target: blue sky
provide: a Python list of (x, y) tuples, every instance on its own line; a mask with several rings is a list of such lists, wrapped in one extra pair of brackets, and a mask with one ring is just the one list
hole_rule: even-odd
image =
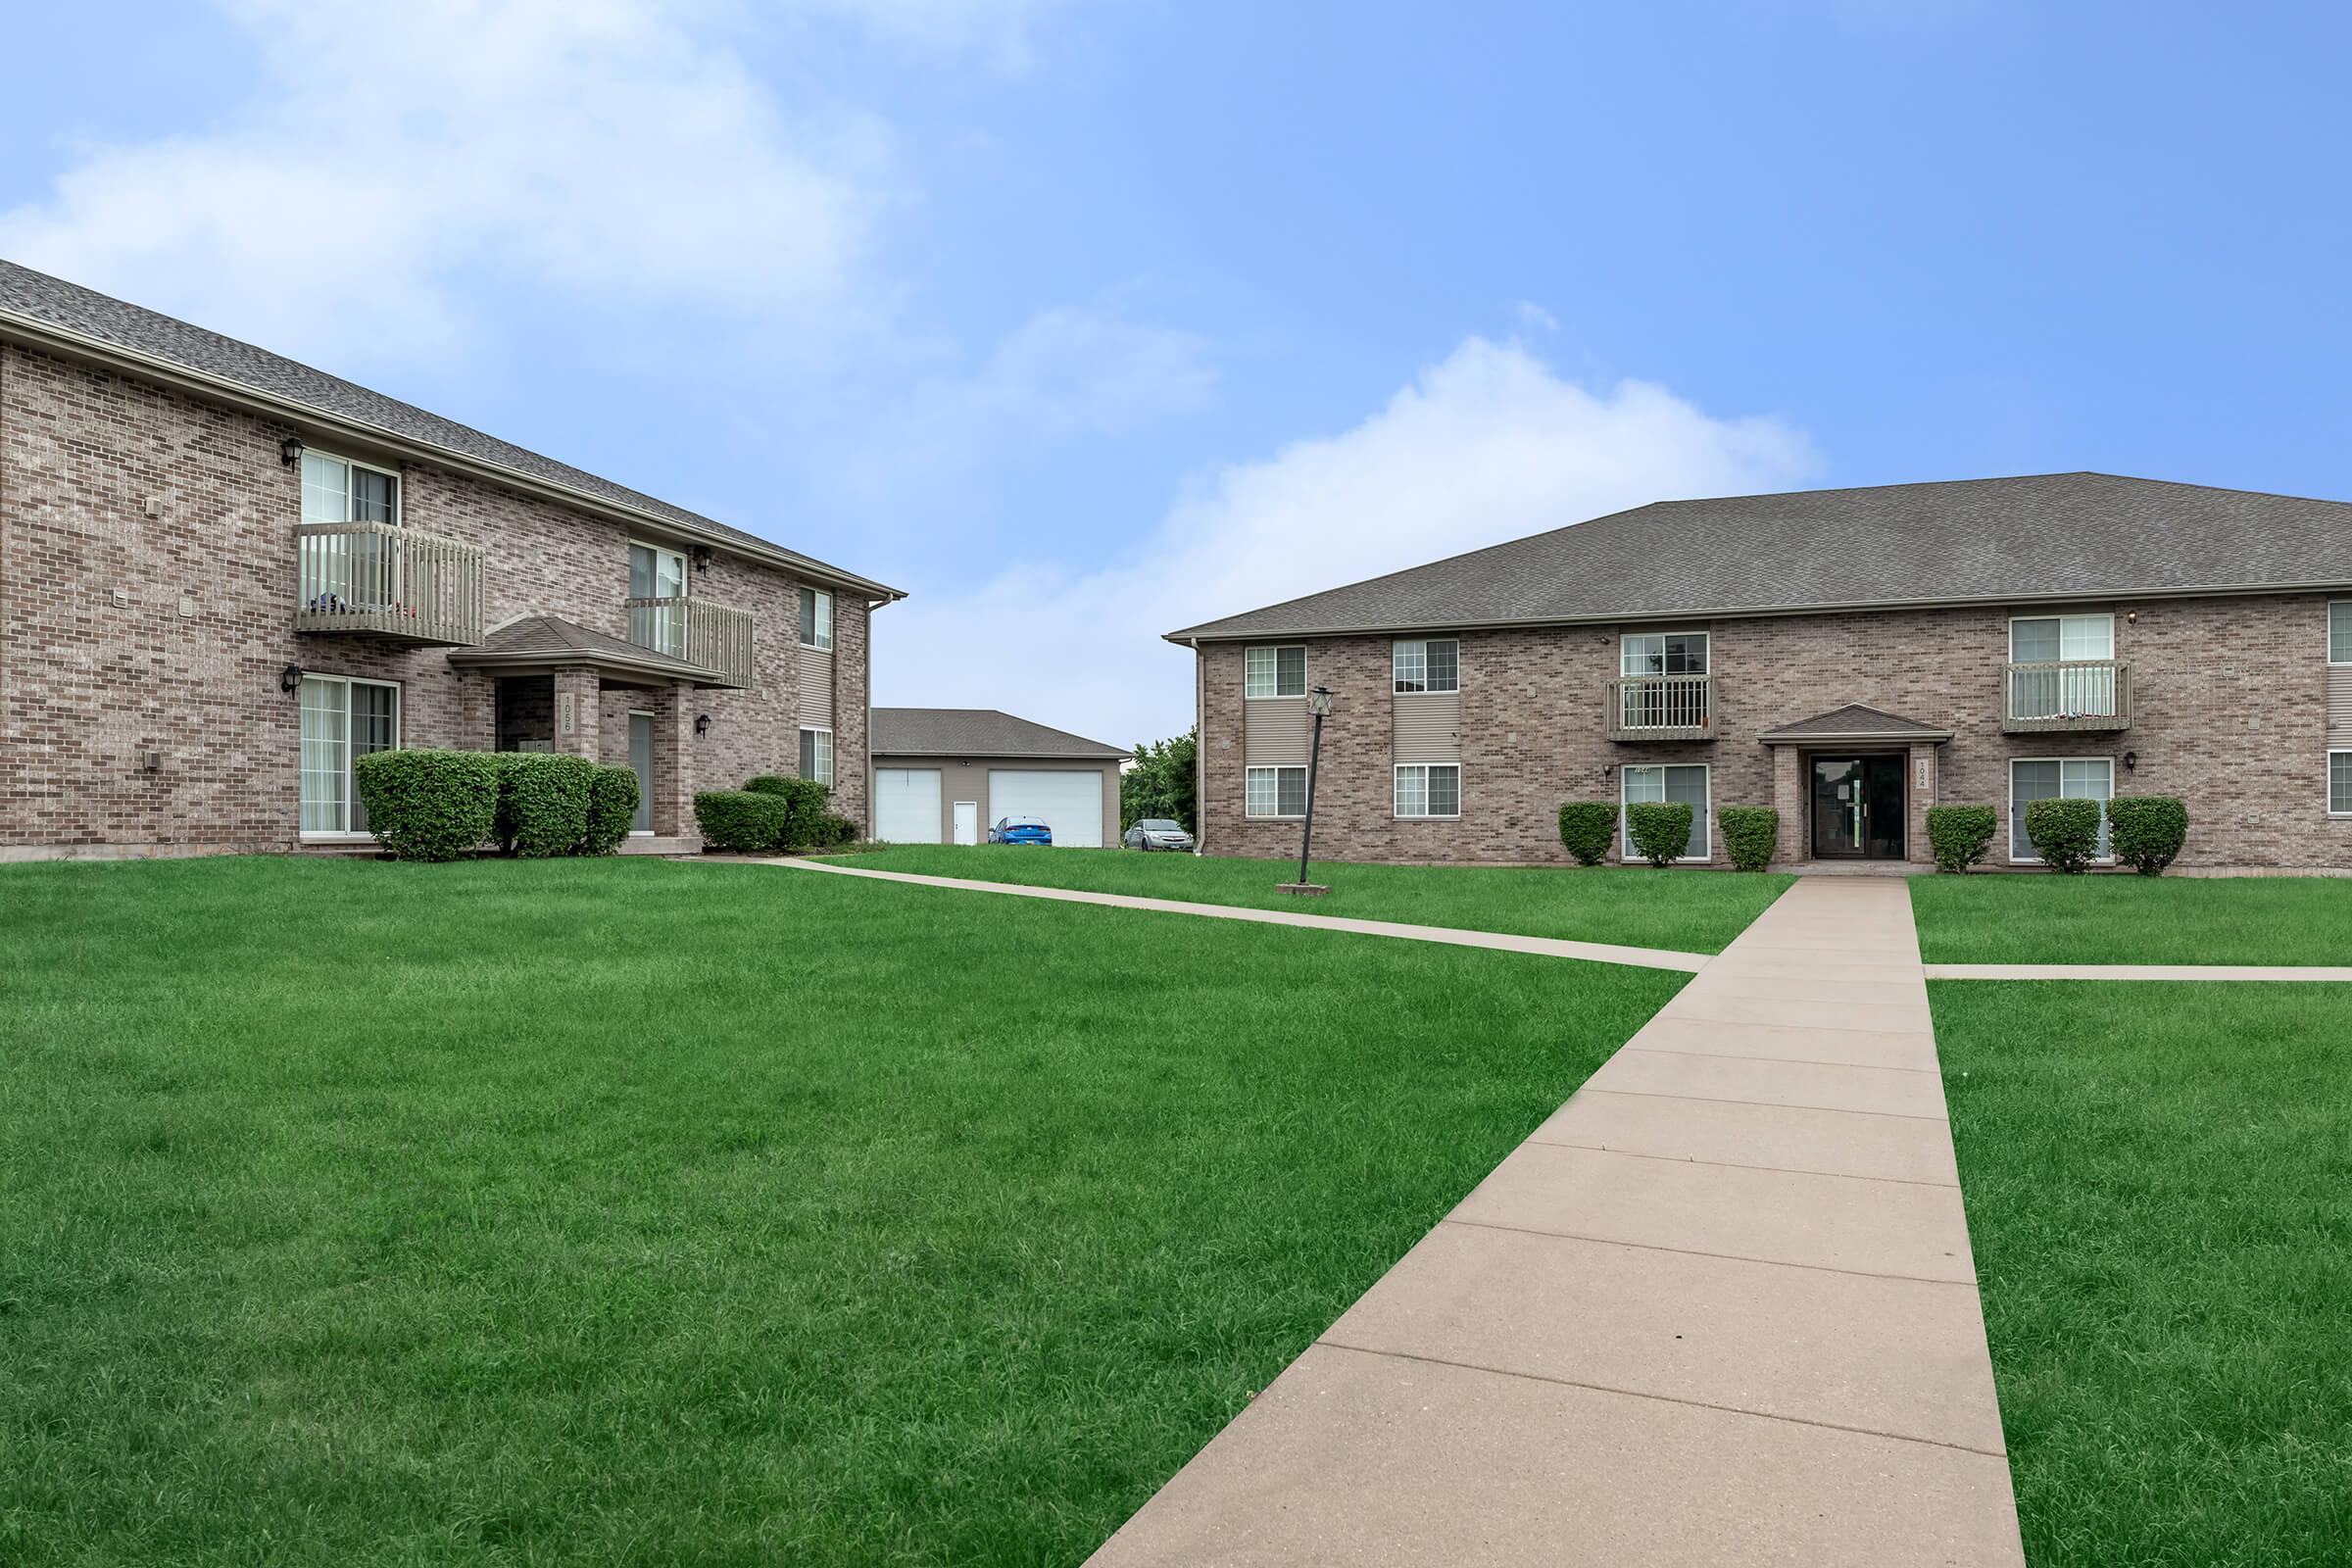
[(2332, 8), (1852, 0), (1625, 5), (1220, 4), (1057, 0), (534, 0), (503, 5), (85, 1), (14, 19), (21, 72), (0, 101), (0, 253), (259, 342), (914, 591), (877, 620), (877, 701), (1000, 707), (1123, 743), (1190, 720), (1190, 657), (1157, 640), (1171, 627), (1656, 498), (2082, 467), (2352, 498), (2342, 159), (2352, 116), (2337, 79), (2352, 30)]

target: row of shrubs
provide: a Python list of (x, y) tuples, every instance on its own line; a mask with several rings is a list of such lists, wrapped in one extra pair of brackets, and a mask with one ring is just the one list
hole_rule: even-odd
[(529, 858), (612, 854), (627, 837), (640, 801), (634, 771), (564, 754), (480, 752), (419, 749), (376, 752), (360, 758), (354, 767), (358, 791), (372, 836), (398, 859), (447, 862), (495, 843), (504, 854)]
[[(2102, 816), (2108, 827), (2110, 849), (2116, 860), (2142, 875), (2159, 875), (2183, 849), (2189, 819), (2183, 803), (2175, 797), (2119, 797), (2103, 803), (2092, 799), (2044, 799), (2028, 803), (2023, 819), (2027, 837), (2049, 869), (2066, 874), (2082, 874), (2097, 857)], [(1939, 871), (1964, 872), (1985, 858), (1998, 826), (1996, 809), (1988, 805), (1948, 805), (1930, 808), (1927, 813), (1930, 848)]]
[(855, 822), (830, 810), (830, 788), (816, 781), (778, 775), (760, 775), (749, 780), (741, 791), (703, 792), (694, 798), (694, 810), (707, 848), (735, 853), (769, 854), (832, 846), (852, 840), (858, 832)]
[[(2143, 875), (2159, 875), (2182, 851), (2188, 820), (2183, 803), (2172, 797), (2120, 797), (2105, 803), (2087, 799), (2046, 799), (2029, 803), (2024, 816), (2027, 835), (2047, 867), (2065, 874), (2082, 874), (2097, 857), (2103, 807), (2114, 858)], [(1999, 824), (1995, 808), (1986, 805), (1943, 805), (1926, 812), (1930, 849), (1940, 871), (1963, 872), (1984, 860)], [(1694, 813), (1689, 803), (1644, 802), (1623, 806), (1625, 832), (1636, 853), (1653, 866), (1664, 867), (1685, 856)], [(1717, 812), (1728, 858), (1737, 870), (1761, 871), (1770, 863), (1777, 844), (1779, 814), (1772, 807), (1729, 806)], [(1562, 844), (1581, 865), (1601, 863), (1616, 839), (1620, 808), (1614, 802), (1581, 801), (1562, 804), (1557, 817)]]

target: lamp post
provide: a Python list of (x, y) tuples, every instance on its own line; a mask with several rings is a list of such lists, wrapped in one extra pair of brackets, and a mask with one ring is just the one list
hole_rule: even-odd
[(1324, 887), (1310, 883), (1307, 878), (1311, 842), (1312, 818), (1319, 762), (1320, 739), (1324, 720), (1331, 710), (1333, 693), (1328, 688), (1318, 685), (1307, 694), (1307, 708), (1313, 721), (1307, 775), (1299, 871), (1297, 882), (1289, 887), (1290, 891), (1303, 895), (1318, 895), (1326, 891)]

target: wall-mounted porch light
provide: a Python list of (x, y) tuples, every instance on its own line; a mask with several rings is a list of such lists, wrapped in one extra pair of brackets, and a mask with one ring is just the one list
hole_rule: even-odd
[(691, 552), (692, 566), (697, 570), (706, 570), (712, 564), (713, 553), (709, 546), (694, 546)]
[(712, 723), (712, 717), (707, 712), (698, 715), (694, 722), (695, 733), (699, 737), (708, 733)]
[(306, 444), (299, 435), (289, 435), (280, 442), (282, 464), (290, 469), (299, 463), (306, 449)]
[(281, 669), (280, 682), (280, 691), (284, 694), (292, 694), (298, 691), (306, 673), (300, 665), (288, 664)]
[(2127, 751), (2124, 755), (2122, 760), (2127, 772), (2135, 771), (2137, 759), (2135, 751)]

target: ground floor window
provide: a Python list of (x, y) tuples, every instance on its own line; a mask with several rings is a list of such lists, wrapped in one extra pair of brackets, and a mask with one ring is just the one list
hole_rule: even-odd
[[(2028, 806), (2034, 800), (2057, 798), (2092, 799), (2103, 803), (2111, 798), (2113, 762), (2103, 759), (2016, 760), (2011, 762), (2010, 815), (2011, 859), (2036, 863), (2041, 859), (2028, 836), (2025, 819)], [(2096, 853), (2101, 859), (2111, 857), (2109, 826), (2103, 806)]]
[(1400, 764), (1395, 767), (1394, 812), (1399, 818), (1451, 818), (1460, 815), (1460, 769), (1458, 764)]
[(301, 784), (300, 830), (305, 833), (359, 833), (367, 830), (366, 812), (358, 797), (352, 770), (359, 757), (399, 745), (399, 688), (391, 683), (307, 674), (301, 683)]
[(1298, 765), (1282, 766), (1254, 766), (1246, 768), (1246, 814), (1250, 817), (1301, 817), (1305, 809), (1305, 767)]
[(830, 730), (803, 728), (800, 732), (800, 772), (802, 777), (830, 786), (834, 780), (833, 735)]
[(2328, 809), (2331, 814), (2352, 814), (2352, 750), (2339, 750), (2328, 753)]
[[(1650, 802), (1686, 802), (1692, 807), (1691, 830), (1684, 858), (1704, 861), (1709, 853), (1710, 780), (1708, 764), (1630, 765), (1621, 769), (1621, 800), (1623, 805)], [(1628, 826), (1622, 828), (1624, 856), (1628, 860), (1638, 858)]]

